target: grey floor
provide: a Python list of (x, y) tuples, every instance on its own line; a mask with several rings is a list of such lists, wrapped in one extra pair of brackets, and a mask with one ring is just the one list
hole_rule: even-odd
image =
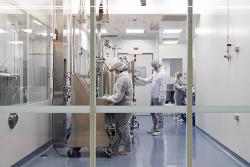
[[(136, 118), (140, 124), (140, 130), (135, 132), (134, 143), (134, 155), (124, 156), (115, 156), (110, 159), (99, 157), (97, 159), (97, 167), (185, 167), (186, 155), (186, 142), (185, 144), (186, 136), (186, 125), (183, 123), (176, 123), (172, 117), (165, 116), (165, 121), (164, 136), (153, 137), (145, 133), (151, 126), (151, 120), (150, 116), (141, 116)], [(193, 167), (237, 167), (241, 166), (219, 149), (198, 129), (194, 128), (193, 141)], [(66, 158), (58, 156), (52, 148), (44, 154), (48, 155), (46, 158), (38, 156), (23, 166), (24, 167), (84, 167), (82, 166), (89, 167), (89, 158)]]

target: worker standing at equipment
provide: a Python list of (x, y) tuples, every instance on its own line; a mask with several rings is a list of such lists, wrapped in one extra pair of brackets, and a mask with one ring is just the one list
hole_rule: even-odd
[[(109, 96), (106, 97), (107, 100), (113, 102), (115, 106), (131, 106), (133, 103), (133, 86), (132, 79), (129, 75), (128, 71), (128, 66), (122, 62), (118, 62), (114, 64), (111, 67), (110, 71), (115, 71), (115, 72), (118, 76), (118, 78), (114, 86), (113, 91), (113, 95)], [(115, 114), (116, 126), (115, 124), (116, 130), (116, 134), (111, 144), (111, 147), (112, 153), (116, 154), (117, 153), (125, 155), (133, 154), (132, 147), (132, 140), (130, 135), (130, 131), (129, 122), (130, 121), (132, 117), (132, 113), (117, 113)], [(118, 150), (121, 143), (121, 141), (125, 141), (124, 147), (122, 150)]]
[[(184, 86), (184, 84), (182, 76), (183, 76), (181, 72), (177, 72), (176, 74), (176, 78), (174, 83), (175, 91), (174, 95), (175, 103), (177, 106), (181, 106), (185, 105), (185, 96), (186, 86)], [(178, 122), (182, 122), (186, 120), (186, 117), (184, 113), (182, 113), (177, 115), (177, 120)]]
[[(160, 69), (161, 65), (160, 65), (159, 61), (152, 61), (151, 64), (152, 67), (154, 72), (151, 76), (151, 77), (145, 79), (138, 77), (135, 78), (147, 84), (151, 83), (151, 105), (154, 106), (160, 106), (164, 105), (166, 94), (166, 73), (162, 70)], [(164, 122), (164, 118), (163, 113), (151, 113), (153, 124), (153, 128), (146, 133), (156, 136), (161, 135), (163, 131)]]

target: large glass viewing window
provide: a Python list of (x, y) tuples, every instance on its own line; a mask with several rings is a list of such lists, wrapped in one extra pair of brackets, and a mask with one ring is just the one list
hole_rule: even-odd
[[(233, 0), (132, 0), (55, 0), (44, 5), (39, 4), (29, 5), (24, 2), (12, 3), (0, 6), (0, 140), (0, 146), (7, 150), (5, 155), (0, 155), (6, 159), (2, 166), (11, 166), (44, 145), (53, 146), (38, 158), (31, 162), (31, 166), (41, 162), (47, 158), (48, 162), (56, 162), (57, 154), (68, 165), (103, 167), (113, 165), (121, 167), (153, 166), (162, 167), (200, 167), (203, 162), (209, 161), (208, 166), (219, 166), (241, 165), (249, 160), (249, 128), (250, 97), (249, 84), (249, 41), (250, 27), (249, 2)], [(125, 155), (111, 156), (111, 146), (117, 135), (118, 119), (117, 114), (130, 114), (126, 127), (131, 138), (133, 155)], [(153, 97), (162, 81), (156, 80), (153, 88), (151, 78), (155, 73), (151, 61), (158, 61), (164, 76), (164, 100), (151, 103)], [(163, 134), (155, 137), (146, 133), (153, 127), (155, 117), (164, 118)], [(127, 92), (119, 102), (114, 102), (114, 95), (118, 89)], [(118, 73), (111, 69), (118, 61), (128, 68)], [(12, 129), (8, 121), (15, 118), (19, 120)], [(122, 74), (128, 76), (126, 82), (120, 83)], [(178, 91), (180, 86), (182, 99), (177, 100)], [(71, 158), (82, 158), (75, 163)], [(121, 138), (122, 146), (127, 139)], [(120, 103), (127, 98), (129, 103)], [(11, 157), (11, 148), (16, 153)]]

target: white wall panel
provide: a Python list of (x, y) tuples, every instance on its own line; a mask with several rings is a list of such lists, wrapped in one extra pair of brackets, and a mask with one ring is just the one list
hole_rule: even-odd
[[(250, 68), (249, 64), (250, 60), (249, 52), (250, 53), (249, 43), (250, 41), (250, 10), (246, 8), (235, 8), (235, 5), (241, 6), (250, 5), (249, 1), (230, 0), (231, 7), (229, 12), (230, 16), (229, 22), (230, 42), (235, 46), (240, 46), (240, 52), (237, 56), (236, 52), (232, 52), (232, 59), (229, 63), (224, 57), (226, 49), (227, 15), (226, 0), (213, 0), (209, 1), (205, 0), (196, 0), (194, 4), (196, 7), (195, 11), (201, 13), (199, 26), (194, 42), (194, 48), (196, 68), (196, 105), (250, 105), (250, 88), (249, 90), (250, 80), (249, 74)], [(197, 125), (202, 129), (226, 146), (233, 151), (248, 161), (250, 161), (250, 142), (249, 138), (250, 134), (249, 128), (250, 124), (250, 113), (248, 114), (239, 114), (240, 118), (238, 122), (232, 118), (234, 114), (197, 114)]]

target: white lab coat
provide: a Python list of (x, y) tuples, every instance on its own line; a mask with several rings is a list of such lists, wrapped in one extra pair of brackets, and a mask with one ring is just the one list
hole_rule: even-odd
[(110, 98), (111, 101), (116, 105), (132, 105), (133, 97), (133, 87), (132, 80), (130, 76), (127, 71), (122, 71), (124, 72), (120, 73), (118, 78), (114, 86), (113, 90), (113, 94)]
[(166, 95), (166, 75), (165, 71), (161, 70), (157, 72), (156, 71), (148, 78), (142, 79), (144, 78), (137, 78), (147, 84), (151, 83), (151, 98), (158, 98), (162, 100), (165, 99)]

